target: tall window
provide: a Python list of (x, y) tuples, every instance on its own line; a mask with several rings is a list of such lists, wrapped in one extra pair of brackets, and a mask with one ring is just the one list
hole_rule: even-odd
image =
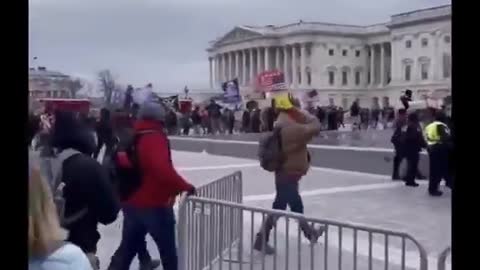
[(360, 56), (360, 50), (356, 50), (355, 54), (357, 58), (358, 57)]
[(329, 51), (328, 51), (330, 56), (333, 56), (334, 54), (334, 50), (333, 49), (329, 49)]
[(406, 48), (411, 48), (412, 44), (411, 40), (407, 40), (405, 44)]
[(425, 63), (421, 63), (421, 78), (422, 80), (426, 80), (428, 79), (429, 67), (429, 63), (427, 62), (423, 62)]
[(444, 36), (444, 42), (446, 43), (450, 43), (451, 41), (451, 37), (447, 35), (448, 36)]
[(422, 46), (423, 47), (427, 47), (428, 45), (428, 39), (426, 38), (422, 38), (421, 42)]
[(448, 54), (444, 53), (443, 56), (443, 78), (449, 78), (451, 75), (451, 56)]
[(413, 67), (409, 64), (408, 63), (405, 67), (405, 81), (410, 81), (411, 79), (411, 67)]
[(342, 85), (346, 85), (348, 84), (347, 71), (342, 71)]
[(307, 81), (307, 85), (310, 86), (311, 84), (311, 71), (309, 67), (307, 67), (306, 70)]
[(367, 83), (370, 84), (371, 82), (371, 74), (369, 70), (368, 72)]
[(328, 73), (329, 79), (329, 83), (330, 85), (334, 85), (335, 81), (335, 76), (334, 71), (329, 71)]
[(355, 85), (357, 85), (357, 87), (360, 83), (360, 71), (356, 71), (355, 74)]
[(342, 53), (343, 56), (347, 56), (347, 50), (343, 50)]

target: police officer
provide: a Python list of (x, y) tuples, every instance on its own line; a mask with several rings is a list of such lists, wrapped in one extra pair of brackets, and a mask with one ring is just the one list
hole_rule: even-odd
[(453, 173), (451, 169), (451, 165), (449, 163), (449, 154), (453, 146), (452, 143), (450, 131), (446, 124), (446, 115), (440, 112), (435, 112), (435, 121), (429, 124), (425, 128), (425, 136), (427, 141), (430, 164), (429, 189), (428, 189), (430, 196), (441, 196), (442, 192), (439, 189), (440, 180), (445, 179), (447, 186), (451, 188), (453, 183)]

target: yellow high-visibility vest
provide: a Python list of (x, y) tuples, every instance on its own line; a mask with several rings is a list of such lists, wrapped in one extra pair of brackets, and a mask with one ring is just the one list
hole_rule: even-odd
[(450, 133), (450, 131), (446, 124), (443, 123), (438, 121), (434, 121), (425, 127), (425, 137), (428, 145), (433, 145), (438, 143), (439, 141), (440, 143), (440, 135), (438, 132), (438, 128), (437, 130), (438, 125), (440, 125), (444, 126), (447, 133)]

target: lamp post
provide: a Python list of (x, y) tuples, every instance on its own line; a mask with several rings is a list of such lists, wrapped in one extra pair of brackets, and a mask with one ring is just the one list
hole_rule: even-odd
[(188, 97), (189, 90), (187, 86), (184, 87), (185, 98), (189, 98)]

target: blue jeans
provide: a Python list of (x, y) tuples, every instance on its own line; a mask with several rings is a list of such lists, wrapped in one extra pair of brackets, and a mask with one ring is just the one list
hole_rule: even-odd
[[(115, 269), (119, 268), (120, 262), (121, 264), (120, 257), (122, 256), (121, 252), (123, 252), (125, 244), (123, 236), (130, 234), (129, 227), (126, 223), (131, 222), (125, 216), (123, 220), (122, 235), (122, 239), (118, 248), (114, 253), (111, 259), (110, 265), (109, 269)], [(140, 264), (141, 265), (143, 264), (147, 264), (151, 262), (151, 258), (149, 253), (147, 249), (147, 245), (145, 240), (144, 240), (141, 246), (138, 247), (137, 254)], [(143, 230), (143, 232), (137, 232), (139, 233), (143, 233), (146, 237), (147, 231)]]
[(178, 266), (178, 261), (176, 249), (175, 228), (175, 218), (173, 208), (138, 208), (130, 206), (123, 207), (124, 223), (122, 243), (119, 249), (121, 255), (119, 259), (119, 264), (121, 270), (128, 270), (133, 259), (137, 253), (145, 244), (145, 237), (148, 232), (151, 235), (158, 248), (162, 264), (164, 270), (177, 270)]

